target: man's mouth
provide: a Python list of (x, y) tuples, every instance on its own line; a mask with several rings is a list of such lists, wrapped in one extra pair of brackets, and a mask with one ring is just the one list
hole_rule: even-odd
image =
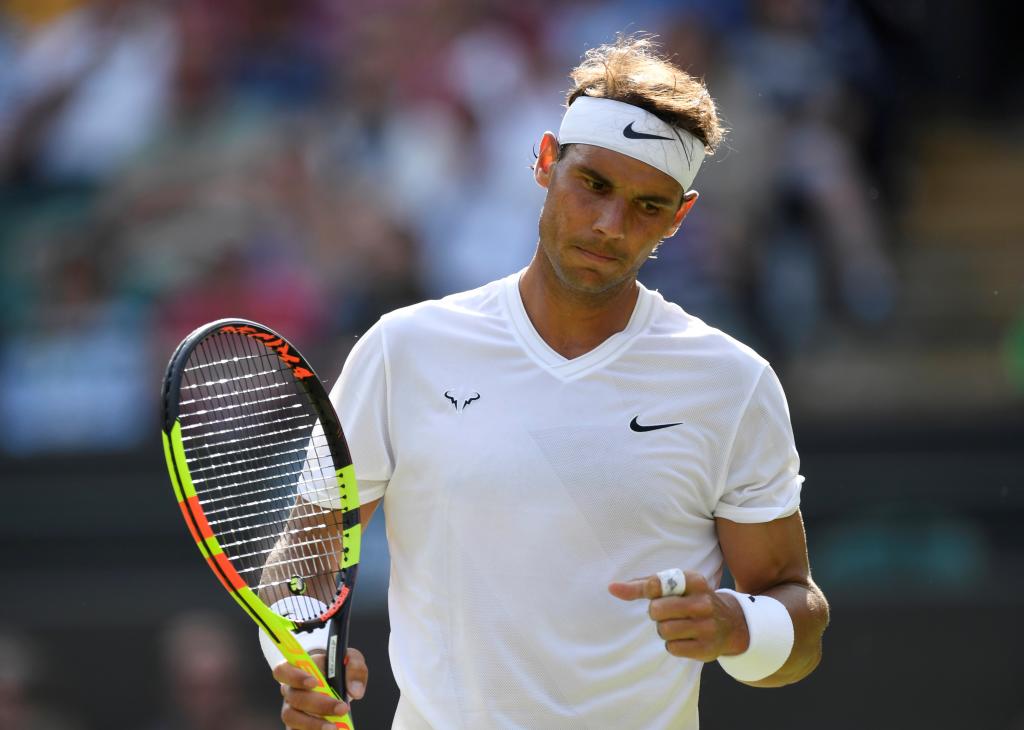
[(604, 255), (579, 246), (574, 246), (574, 248), (582, 253), (586, 257), (597, 261), (608, 262), (617, 260), (616, 257)]

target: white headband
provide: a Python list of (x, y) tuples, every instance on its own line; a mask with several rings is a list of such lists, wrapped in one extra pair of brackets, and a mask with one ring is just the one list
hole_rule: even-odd
[(703, 143), (688, 131), (668, 124), (645, 110), (629, 104), (602, 98), (579, 96), (568, 108), (562, 120), (558, 136), (559, 144), (579, 143), (595, 145), (621, 153), (646, 163), (664, 172), (679, 182), (684, 192), (688, 191), (704, 159), (705, 151)]

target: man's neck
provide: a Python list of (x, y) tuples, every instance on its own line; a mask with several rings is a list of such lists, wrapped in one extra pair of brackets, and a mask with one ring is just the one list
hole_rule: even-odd
[(544, 255), (539, 251), (519, 281), (519, 290), (527, 315), (540, 337), (556, 352), (570, 360), (592, 351), (611, 336), (625, 329), (634, 311), (639, 291), (634, 279), (611, 291), (595, 294), (574, 291), (565, 286), (550, 267), (539, 260)]

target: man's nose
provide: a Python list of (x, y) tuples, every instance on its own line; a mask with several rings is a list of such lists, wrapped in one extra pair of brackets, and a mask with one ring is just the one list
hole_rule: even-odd
[(622, 201), (609, 199), (601, 205), (598, 218), (594, 221), (593, 228), (594, 232), (599, 233), (605, 238), (618, 239), (624, 238), (625, 232), (625, 220), (626, 216), (625, 203)]

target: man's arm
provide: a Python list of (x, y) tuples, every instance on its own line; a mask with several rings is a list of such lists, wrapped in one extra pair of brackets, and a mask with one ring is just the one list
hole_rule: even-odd
[[(775, 687), (793, 683), (807, 676), (819, 663), (822, 650), (822, 635), (829, 621), (829, 608), (824, 595), (811, 579), (802, 515), (798, 511), (791, 516), (765, 523), (744, 524), (717, 517), (716, 524), (720, 543), (728, 568), (734, 579), (737, 591), (773, 597), (785, 606), (793, 622), (794, 644), (786, 663), (772, 675), (747, 684), (760, 687)], [(729, 601), (733, 611), (739, 612), (740, 622), (745, 626), (739, 604), (733, 596), (718, 594)]]
[[(319, 564), (322, 559), (318, 551), (313, 551), (317, 557), (309, 557), (312, 551), (303, 548), (303, 542), (320, 541), (329, 544), (342, 545), (342, 510), (325, 510), (305, 502), (301, 496), (298, 500), (292, 510), (284, 530), (267, 559), (260, 581), (261, 585), (274, 585), (287, 581), (295, 572), (290, 566), (305, 560), (318, 561), (305, 573), (314, 574), (323, 571), (323, 566)], [(332, 602), (334, 585), (322, 585), (318, 583), (308, 587), (311, 595), (325, 603)], [(381, 499), (360, 506), (360, 523), (364, 531)], [(334, 563), (328, 567), (337, 571), (339, 555), (333, 555)], [(261, 599), (267, 600), (271, 597), (266, 591), (262, 591)]]

